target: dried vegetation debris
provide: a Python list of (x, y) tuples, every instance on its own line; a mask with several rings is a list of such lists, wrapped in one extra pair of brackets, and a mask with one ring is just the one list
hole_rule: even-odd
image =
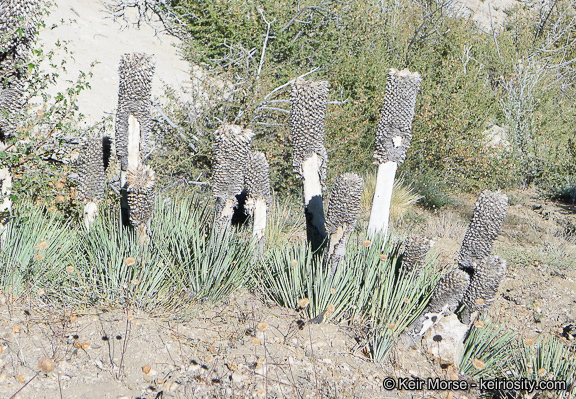
[[(456, 268), (444, 274), (435, 287), (428, 305), (419, 318), (414, 322), (409, 331), (409, 335), (421, 335), (425, 320), (428, 318), (427, 314), (432, 314), (437, 317), (441, 314), (447, 316), (454, 313), (460, 304), (470, 282), (470, 278), (468, 274), (460, 269)], [(431, 321), (436, 324), (436, 319)]]
[(269, 174), (269, 166), (264, 153), (258, 152), (249, 152), (245, 177), (245, 187), (249, 196), (255, 199), (262, 199), (266, 201), (267, 205), (270, 205), (272, 200), (271, 188)]
[(128, 170), (127, 177), (128, 186), (127, 187), (127, 197), (130, 211), (129, 212), (130, 223), (134, 226), (138, 226), (144, 224), (148, 224), (152, 215), (155, 196), (155, 172), (148, 166), (141, 165), (134, 170)]
[(502, 228), (503, 223), (508, 211), (508, 197), (503, 192), (499, 191), (494, 192), (486, 190), (480, 195), (475, 203), (472, 219), (465, 234), (458, 258), (458, 264), (460, 268), (467, 270), (474, 270), (476, 266), (490, 255), (494, 243)]
[(340, 226), (345, 232), (351, 232), (354, 230), (361, 207), (361, 200), (364, 184), (363, 179), (354, 173), (345, 173), (337, 177), (336, 181), (330, 195), (326, 220), (326, 228), (329, 234), (335, 233)]
[(436, 312), (443, 310), (449, 315), (455, 311), (462, 300), (470, 282), (470, 278), (468, 274), (460, 269), (456, 268), (444, 275), (440, 280), (435, 288), (428, 307), (429, 311)]
[(1, 0), (0, 5), (0, 75), (3, 79), (15, 78), (19, 79), (23, 78), (22, 74), (26, 72), (27, 66), (23, 65), (29, 55), (34, 38), (34, 34), (36, 30), (36, 21), (38, 17), (38, 12), (39, 0)]
[(507, 272), (506, 261), (496, 256), (492, 256), (485, 259), (477, 265), (470, 279), (470, 283), (463, 297), (463, 303), (465, 307), (462, 314), (462, 320), (465, 324), (469, 324), (471, 314), (476, 311), (482, 311), (492, 304), (499, 287), (500, 282)]
[(0, 0), (0, 139), (2, 140), (14, 134), (15, 126), (5, 118), (4, 112), (8, 112), (9, 118), (21, 111), (25, 101), (24, 92), (28, 67), (26, 61), (30, 54), (36, 28), (36, 21), (38, 17), (39, 0)]
[(251, 130), (243, 128), (237, 125), (225, 124), (214, 132), (215, 139), (214, 148), (214, 163), (212, 188), (214, 196), (226, 199), (233, 199), (236, 195), (241, 193), (244, 187), (244, 178), (249, 159), (251, 148), (251, 141), (254, 134)]
[(425, 264), (425, 260), (427, 255), (433, 246), (434, 245), (434, 241), (426, 237), (419, 235), (412, 235), (407, 237), (404, 243), (405, 247), (402, 260), (402, 269), (410, 273), (413, 270), (420, 270)]
[(98, 134), (86, 137), (79, 151), (79, 157), (77, 161), (78, 179), (78, 199), (95, 202), (103, 199), (105, 195), (105, 191), (106, 179), (104, 165), (103, 144), (102, 137)]

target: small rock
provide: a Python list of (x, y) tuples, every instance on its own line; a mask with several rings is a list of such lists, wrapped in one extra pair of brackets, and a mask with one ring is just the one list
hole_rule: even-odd
[(340, 366), (340, 367), (344, 372), (349, 373), (351, 371), (350, 366), (346, 363), (342, 363)]
[(327, 343), (323, 341), (318, 341), (312, 344), (312, 349), (314, 350), (318, 350), (328, 345), (327, 344)]
[(444, 318), (436, 325), (431, 328), (424, 336), (422, 343), (429, 353), (439, 358), (442, 365), (453, 365), (457, 369), (464, 348), (463, 343), (464, 338), (468, 330), (468, 326), (460, 322), (455, 314)]
[(235, 383), (239, 383), (243, 382), (246, 378), (243, 374), (237, 371), (235, 371), (231, 376), (231, 380)]

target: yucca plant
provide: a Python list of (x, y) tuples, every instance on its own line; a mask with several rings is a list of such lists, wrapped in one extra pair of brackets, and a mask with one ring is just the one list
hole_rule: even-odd
[(328, 266), (333, 274), (345, 256), (346, 246), (351, 234), (354, 230), (357, 222), (357, 218), (360, 210), (360, 204), (364, 181), (358, 175), (351, 173), (346, 173), (337, 177), (334, 187), (331, 192), (326, 221), (326, 229), (329, 235), (328, 246), (325, 257), (327, 261)]
[(155, 172), (148, 166), (141, 165), (134, 169), (129, 169), (127, 175), (127, 200), (129, 208), (129, 220), (131, 225), (137, 229), (139, 237), (140, 244), (148, 244), (150, 240), (150, 225), (154, 207), (155, 187)]
[(510, 376), (505, 374), (506, 369), (505, 365), (509, 363), (513, 355), (517, 348), (516, 341), (516, 333), (510, 331), (506, 331), (504, 326), (493, 324), (490, 318), (485, 318), (477, 320), (464, 341), (464, 350), (459, 369), (461, 373), (477, 379), (482, 378), (510, 378)]
[[(391, 244), (396, 249), (391, 252), (394, 256), (391, 260), (386, 259), (373, 268), (376, 272), (376, 277), (372, 287), (372, 295), (363, 311), (372, 321), (373, 328), (369, 340), (370, 352), (373, 359), (377, 361), (383, 361), (389, 353), (397, 339), (422, 313), (430, 300), (433, 289), (441, 275), (433, 261), (425, 264), (418, 270), (407, 271), (402, 270), (399, 251), (400, 243)], [(371, 254), (370, 260), (386, 258), (386, 252)], [(360, 296), (368, 297), (367, 286), (362, 287)], [(371, 268), (369, 263), (366, 268)]]
[(97, 216), (99, 203), (105, 198), (106, 183), (103, 150), (103, 140), (100, 132), (85, 138), (81, 147), (79, 157), (77, 162), (78, 180), (78, 197), (84, 204), (83, 217), (83, 221), (87, 231), (89, 231)]
[(152, 148), (152, 128), (153, 122), (151, 116), (151, 97), (152, 81), (155, 70), (155, 61), (153, 56), (143, 53), (128, 53), (121, 56), (119, 67), (119, 88), (115, 127), (116, 153), (120, 163), (121, 206), (122, 210), (121, 216), (124, 224), (129, 224), (129, 215), (126, 187), (128, 170), (135, 170), (142, 165), (145, 158), (150, 152)]
[(6, 138), (13, 135), (16, 127), (10, 119), (22, 110), (25, 103), (24, 92), (28, 73), (27, 60), (30, 55), (39, 16), (39, 0), (13, 0), (11, 1), (2, 1), (0, 9), (0, 141), (4, 142)]
[(270, 251), (261, 271), (260, 287), (269, 298), (281, 305), (294, 309), (303, 310), (306, 316), (317, 321), (359, 318), (368, 321), (373, 327), (370, 344), (375, 359), (379, 361), (383, 360), (399, 335), (422, 311), (426, 305), (433, 287), (439, 276), (433, 264), (429, 263), (418, 273), (408, 273), (400, 271), (400, 244), (385, 240), (380, 236), (374, 242), (357, 238), (348, 243), (345, 257), (341, 266), (337, 268), (334, 274), (319, 257), (312, 256), (311, 249), (301, 242), (286, 249), (274, 248)]
[(389, 69), (383, 107), (381, 113), (381, 119), (377, 127), (374, 157), (377, 159), (375, 163), (379, 165), (368, 229), (369, 236), (387, 235), (390, 213), (390, 207), (394, 182), (398, 164), (404, 162), (407, 150), (410, 146), (412, 137), (411, 132), (415, 109), (416, 98), (421, 86), (421, 76), (406, 69), (401, 71)]
[(292, 84), (290, 95), (290, 116), (289, 121), (293, 147), (293, 164), (294, 172), (303, 182), (303, 201), (306, 218), (307, 238), (314, 252), (323, 247), (326, 243), (327, 236), (322, 198), (322, 191), (326, 175), (328, 157), (324, 144), (325, 119), (329, 85), (326, 81), (313, 82), (302, 79), (296, 79)]
[(154, 251), (148, 246), (139, 245), (138, 238), (136, 231), (123, 225), (113, 214), (109, 213), (97, 221), (89, 234), (83, 237), (78, 246), (80, 255), (77, 259), (76, 267), (78, 279), (82, 280), (100, 301), (110, 305), (131, 306), (150, 308), (166, 293), (171, 282), (170, 265), (171, 260), (158, 251)]
[(554, 392), (557, 398), (573, 398), (576, 393), (576, 356), (570, 348), (557, 338), (553, 336), (542, 337), (535, 341), (525, 340), (519, 344), (519, 349), (515, 351), (510, 364), (511, 378), (522, 378), (535, 381), (550, 380), (565, 381), (567, 389)]
[(25, 290), (46, 287), (52, 287), (60, 272), (64, 270), (71, 257), (71, 250), (74, 240), (75, 232), (70, 230), (70, 225), (57, 220), (55, 215), (47, 216), (46, 209), (34, 206), (28, 206), (24, 204), (27, 210), (25, 214), (14, 218), (3, 230), (5, 238), (4, 244), (0, 250), (0, 290), (16, 295), (21, 293)]
[(272, 248), (283, 245), (287, 242), (294, 242), (297, 238), (298, 234), (304, 227), (305, 221), (303, 215), (292, 211), (295, 207), (291, 202), (291, 197), (278, 198), (277, 196), (272, 199), (273, 204), (271, 210), (267, 223), (266, 236), (266, 243), (267, 247)]
[(259, 253), (263, 252), (265, 245), (265, 239), (268, 208), (271, 204), (272, 200), (269, 173), (269, 166), (264, 154), (260, 152), (251, 152), (248, 157), (248, 166), (245, 172), (245, 187), (248, 197), (245, 205), (249, 209), (252, 216), (253, 228), (253, 235), (259, 242)]
[(251, 141), (254, 135), (252, 131), (248, 129), (244, 129), (238, 125), (224, 124), (219, 129), (214, 132), (215, 143), (214, 144), (214, 163), (212, 183), (212, 189), (216, 202), (214, 215), (215, 225), (218, 230), (222, 230), (226, 229), (230, 226), (233, 214), (233, 210), (237, 203), (236, 195), (240, 194), (244, 188), (246, 170), (249, 161), (251, 146)]
[(135, 169), (142, 164), (143, 159), (151, 149), (152, 143), (151, 95), (152, 81), (155, 70), (155, 61), (152, 55), (141, 53), (124, 54), (121, 58), (119, 68), (119, 88), (116, 123), (115, 127), (116, 135), (116, 150), (121, 166), (121, 187), (125, 185), (126, 172), (130, 169)]
[(214, 229), (211, 220), (211, 212), (199, 206), (193, 198), (171, 200), (161, 199), (157, 202), (156, 217), (151, 225), (154, 237), (161, 237), (156, 244), (157, 250), (162, 254), (162, 258), (170, 260), (172, 282), (177, 290), (185, 290), (190, 300), (205, 299), (216, 301), (223, 299), (247, 280), (253, 266), (254, 241), (246, 242), (230, 231)]
[[(340, 268), (333, 274), (325, 266), (320, 258), (312, 256), (312, 250), (306, 243), (300, 242), (287, 248), (277, 247), (271, 248), (262, 267), (259, 284), (264, 293), (272, 300), (282, 306), (294, 309), (303, 310), (309, 319), (322, 315), (324, 319), (337, 318), (350, 311), (354, 301), (357, 276), (360, 271), (350, 268)], [(328, 311), (328, 316), (324, 313)]]

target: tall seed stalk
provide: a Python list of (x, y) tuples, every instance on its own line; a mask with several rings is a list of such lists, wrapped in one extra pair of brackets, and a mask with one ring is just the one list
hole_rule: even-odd
[(303, 182), (304, 206), (307, 230), (307, 238), (314, 253), (326, 244), (327, 235), (325, 227), (325, 220), (322, 195), (323, 183), (326, 177), (327, 161), (327, 154), (324, 144), (324, 127), (329, 83), (324, 81), (313, 82), (297, 79), (292, 85), (290, 96), (290, 127), (293, 144), (293, 162), (294, 172)]
[(379, 165), (375, 190), (371, 213), (368, 226), (368, 236), (374, 236), (378, 234), (387, 235), (393, 186), (398, 164), (403, 162), (406, 157), (406, 152), (410, 145), (412, 137), (411, 132), (415, 109), (416, 99), (421, 83), (420, 74), (411, 72), (406, 69), (401, 71), (389, 69), (384, 102), (381, 114), (381, 119), (376, 132), (376, 147), (374, 155), (376, 159), (375, 163)]

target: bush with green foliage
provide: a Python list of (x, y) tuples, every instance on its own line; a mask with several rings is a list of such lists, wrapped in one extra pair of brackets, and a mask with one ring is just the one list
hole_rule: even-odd
[[(418, 71), (424, 77), (413, 129), (414, 137), (404, 169), (415, 171), (432, 170), (454, 190), (494, 189), (529, 183), (538, 177), (536, 183), (546, 185), (548, 180), (572, 176), (573, 171), (556, 161), (567, 157), (565, 145), (574, 132), (574, 102), (569, 100), (574, 94), (572, 62), (576, 57), (576, 51), (567, 45), (575, 28), (573, 1), (553, 7), (551, 12), (528, 12), (520, 7), (510, 10), (503, 29), (485, 33), (470, 20), (454, 14), (447, 3), (425, 2), (354, 1), (345, 3), (331, 0), (295, 2), (236, 0), (225, 2), (175, 0), (162, 7), (178, 16), (187, 58), (206, 69), (206, 74), (222, 82), (192, 128), (211, 131), (222, 121), (234, 121), (254, 130), (257, 135), (256, 146), (265, 152), (270, 162), (274, 187), (278, 191), (293, 191), (295, 186), (290, 169), (290, 141), (287, 123), (287, 83), (295, 77), (310, 73), (309, 78), (327, 80), (332, 83), (326, 128), (331, 178), (345, 171), (365, 172), (371, 168), (374, 132), (377, 125), (388, 67)], [(511, 146), (496, 150), (485, 145), (484, 131), (493, 124), (504, 126)]]

